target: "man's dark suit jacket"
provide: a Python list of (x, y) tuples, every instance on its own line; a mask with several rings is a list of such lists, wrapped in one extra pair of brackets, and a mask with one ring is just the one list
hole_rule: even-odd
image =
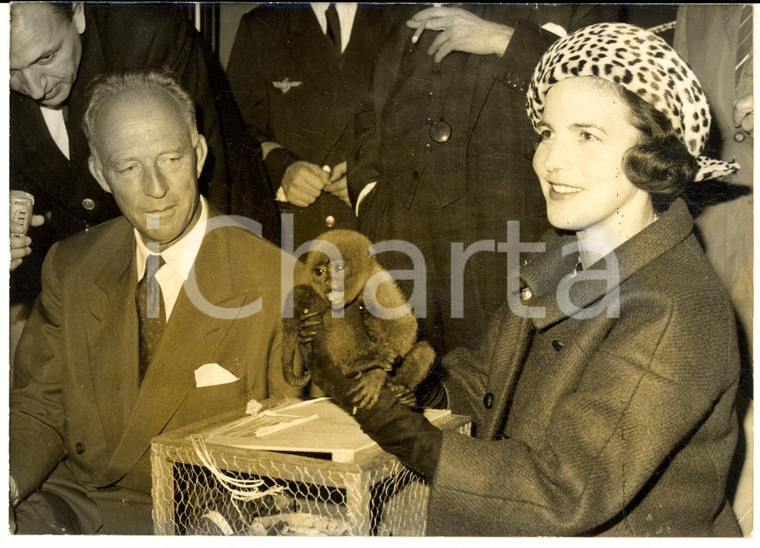
[[(429, 296), (426, 327), (437, 345), (442, 336), (446, 351), (459, 346), (478, 347), (486, 325), (486, 312), (494, 312), (505, 297), (506, 253), (488, 252), (476, 254), (468, 263), (464, 286), (465, 318), (453, 319), (447, 301), (441, 305), (445, 310), (434, 310), (430, 302), (437, 294), (442, 301), (448, 300), (452, 286), (451, 243), (460, 242), (465, 248), (478, 241), (506, 241), (508, 220), (519, 221), (521, 241), (536, 242), (547, 227), (544, 199), (532, 168), (533, 145), (538, 141), (525, 111), (526, 93), (534, 69), (544, 51), (559, 37), (542, 27), (550, 22), (566, 30), (603, 20), (615, 20), (618, 10), (583, 5), (535, 6), (476, 4), (460, 6), (481, 18), (513, 27), (514, 31), (504, 55), (478, 55), (454, 51), (437, 64), (427, 50), (440, 33), (424, 31), (415, 45), (410, 41), (415, 30), (399, 24), (380, 52), (375, 67), (371, 98), (356, 117), (356, 147), (349, 164), (349, 193), (353, 204), (368, 183), (377, 181), (376, 189), (359, 204), (358, 228), (375, 242), (400, 239), (413, 243), (425, 255)], [(453, 129), (447, 142), (435, 142), (431, 136), (431, 124), (444, 119)], [(387, 262), (388, 269), (409, 269), (408, 264)], [(423, 6), (406, 6), (410, 16), (421, 10)]]
[[(357, 10), (349, 42), (342, 55), (338, 55), (329, 38), (323, 34), (313, 10), (306, 3), (295, 7), (281, 6), (259, 6), (242, 18), (231, 54), (227, 71), (234, 95), (248, 130), (259, 142), (274, 141), (286, 148), (292, 162), (296, 158), (320, 165), (335, 165), (346, 160), (354, 142), (353, 119), (359, 104), (368, 90), (374, 64), (380, 45), (391, 29), (395, 10), (386, 6), (359, 5)], [(333, 218), (332, 228), (356, 228), (356, 220), (351, 208), (326, 191), (306, 209), (283, 203), (282, 212), (294, 214), (295, 230), (295, 247), (329, 229), (328, 216)], [(272, 188), (276, 190), (289, 163), (272, 161), (277, 154), (271, 154), (266, 161)]]
[[(138, 386), (138, 323), (135, 302), (136, 271), (134, 229), (123, 216), (53, 245), (43, 267), (43, 291), (35, 304), (20, 341), (14, 365), (14, 383), (10, 398), (10, 471), (18, 486), (22, 498), (37, 489), (56, 466), (85, 488), (89, 500), (115, 496), (113, 492), (151, 494), (150, 441), (156, 435), (230, 410), (244, 411), (248, 400), (295, 393), (282, 378), (279, 353), (281, 316), (281, 266), (297, 263), (274, 245), (244, 229), (224, 227), (211, 231), (211, 223), (230, 218), (218, 215), (211, 218), (191, 274), (180, 293), (142, 385)], [(200, 366), (216, 363), (239, 378), (228, 384), (197, 387), (194, 373)], [(259, 298), (261, 311), (250, 314)], [(200, 291), (193, 291), (193, 275)]]
[(227, 92), (223, 73), (184, 14), (170, 6), (128, 6), (87, 4), (85, 8), (86, 29), (82, 36), (82, 58), (77, 79), (67, 102), (67, 127), (70, 143), (70, 161), (61, 153), (49, 133), (37, 103), (28, 97), (12, 92), (10, 98), (10, 188), (29, 192), (35, 196), (34, 212), (47, 216), (45, 225), (30, 230), (33, 252), (11, 275), (13, 301), (31, 301), (40, 290), (40, 271), (43, 259), (53, 243), (120, 214), (111, 196), (104, 192), (88, 171), (89, 150), (81, 125), (86, 103), (87, 84), (96, 76), (107, 71), (169, 67), (196, 102), (199, 128), (209, 144), (210, 156), (201, 179), (201, 192), (221, 211), (245, 215), (256, 219), (265, 226), (264, 235), (271, 239), (279, 234), (277, 210), (256, 148), (250, 145), (233, 101)]

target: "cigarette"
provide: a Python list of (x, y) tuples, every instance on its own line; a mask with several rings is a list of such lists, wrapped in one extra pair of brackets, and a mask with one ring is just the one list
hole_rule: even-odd
[(419, 27), (416, 30), (411, 40), (414, 45), (418, 42), (420, 36), (425, 29), (426, 24), (424, 24)]

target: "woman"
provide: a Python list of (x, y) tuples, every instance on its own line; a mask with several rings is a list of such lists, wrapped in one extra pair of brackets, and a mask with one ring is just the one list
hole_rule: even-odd
[[(434, 535), (656, 535), (695, 536), (740, 535), (736, 519), (725, 497), (725, 481), (738, 434), (734, 407), (739, 371), (735, 327), (730, 304), (694, 237), (690, 213), (678, 195), (691, 181), (731, 172), (736, 167), (699, 157), (710, 127), (708, 107), (695, 76), (664, 41), (635, 26), (608, 23), (589, 26), (556, 42), (541, 59), (528, 93), (528, 112), (540, 138), (533, 164), (545, 196), (549, 221), (558, 230), (546, 239), (545, 251), (532, 256), (519, 270), (521, 307), (511, 306), (490, 326), (485, 345), (478, 353), (460, 349), (444, 357), (446, 394), (452, 411), (472, 416), (476, 437), (440, 432), (421, 416), (395, 403), (386, 392), (372, 409), (359, 409), (355, 415), (364, 430), (386, 449), (431, 481), (427, 533)], [(350, 379), (334, 398), (347, 409), (353, 405)]]

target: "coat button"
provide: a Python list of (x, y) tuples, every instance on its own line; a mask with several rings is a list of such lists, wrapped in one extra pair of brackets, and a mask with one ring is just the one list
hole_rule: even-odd
[(93, 210), (95, 207), (95, 201), (89, 198), (86, 198), (82, 200), (82, 204), (83, 208), (89, 211)]
[(332, 228), (334, 226), (335, 222), (335, 218), (331, 215), (330, 215), (325, 218), (325, 224), (328, 228)]
[(483, 403), (486, 409), (490, 409), (494, 406), (495, 398), (493, 394), (489, 392), (490, 393), (486, 393), (483, 399)]
[(84, 444), (80, 443), (82, 442), (77, 442), (75, 446), (75, 452), (79, 455), (83, 454), (85, 450)]
[(530, 288), (526, 287), (521, 290), (521, 296), (522, 300), (526, 300), (526, 301), (532, 298), (532, 292)]
[(744, 141), (746, 137), (743, 131), (738, 131), (734, 134), (733, 138), (735, 142), (740, 143)]
[(558, 352), (563, 348), (564, 344), (560, 341), (556, 339), (555, 338), (552, 342), (552, 346), (554, 349), (554, 350)]
[(425, 146), (425, 151), (428, 152), (432, 151), (433, 146), (429, 143), (426, 143)]
[(435, 93), (431, 91), (432, 92), (428, 92), (427, 97), (431, 101), (435, 99)]

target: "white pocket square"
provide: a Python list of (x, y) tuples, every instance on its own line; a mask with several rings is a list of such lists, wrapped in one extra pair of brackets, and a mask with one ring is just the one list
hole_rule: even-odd
[(197, 388), (231, 383), (239, 379), (236, 376), (216, 363), (207, 363), (194, 371)]

